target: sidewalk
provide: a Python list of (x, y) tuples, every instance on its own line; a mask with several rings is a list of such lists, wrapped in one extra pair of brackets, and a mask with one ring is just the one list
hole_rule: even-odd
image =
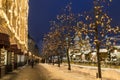
[(49, 75), (45, 75), (50, 73), (45, 69), (45, 68), (40, 65), (34, 65), (33, 69), (29, 64), (29, 66), (27, 65), (22, 67), (21, 67), (16, 70), (15, 70), (12, 72), (11, 72), (0, 79), (1, 80), (49, 80)]
[[(95, 67), (88, 67), (84, 66), (76, 65), (73, 64), (71, 68), (73, 69), (70, 71), (67, 70), (67, 65), (66, 64), (62, 64), (61, 67), (57, 67), (57, 63), (56, 65), (44, 64), (39, 64), (41, 65), (49, 71), (50, 71), (51, 75), (51, 77), (55, 80), (98, 80), (96, 78), (97, 68)], [(102, 69), (102, 80), (120, 80), (120, 72), (116, 71), (116, 69)]]
[[(62, 64), (61, 67), (60, 66), (59, 68), (57, 64), (54, 65), (50, 64), (44, 64), (40, 63), (40, 64), (34, 66), (34, 68), (31, 68), (31, 66), (25, 66), (20, 68), (16, 70), (15, 70), (9, 74), (8, 74), (2, 78), (0, 80), (97, 80), (96, 78), (97, 68), (95, 67), (88, 66), (84, 66), (72, 64), (71, 67), (72, 70), (71, 71), (67, 70), (68, 68), (67, 64)], [(102, 69), (102, 80), (120, 80), (120, 70), (116, 69), (105, 68), (107, 69)]]
[(21, 67), (17, 68), (19, 69), (14, 70), (11, 72), (10, 72), (1, 78), (0, 79), (1, 80), (11, 80), (11, 78), (17, 75), (21, 70), (25, 68), (25, 66)]
[(97, 78), (90, 76), (91, 75), (84, 73), (85, 74), (81, 74), (80, 70), (79, 73), (77, 70), (77, 74), (75, 70), (68, 71), (66, 66), (62, 65), (60, 66), (62, 67), (57, 67), (57, 65), (41, 64), (39, 65), (41, 65), (49, 71), (50, 71), (51, 74), (51, 78), (54, 80), (94, 80)]

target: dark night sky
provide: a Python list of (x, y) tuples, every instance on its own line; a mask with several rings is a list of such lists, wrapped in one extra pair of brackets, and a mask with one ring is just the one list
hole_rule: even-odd
[[(57, 14), (59, 14), (69, 1), (70, 0), (29, 0), (29, 23), (28, 21), (29, 25), (29, 32), (30, 36), (34, 39), (37, 44), (40, 43), (41, 39), (42, 41), (43, 34), (47, 33), (49, 30), (49, 22), (50, 20), (54, 20), (55, 19)], [(93, 3), (92, 1), (94, 0), (71, 0), (72, 4), (72, 6), (73, 12), (77, 13), (85, 11), (86, 11), (90, 10), (89, 11), (93, 8), (91, 7)], [(113, 0), (109, 9), (109, 13), (113, 20), (114, 24), (119, 24), (120, 26), (120, 9), (119, 9), (120, 7), (119, 2), (120, 4), (120, 0)]]

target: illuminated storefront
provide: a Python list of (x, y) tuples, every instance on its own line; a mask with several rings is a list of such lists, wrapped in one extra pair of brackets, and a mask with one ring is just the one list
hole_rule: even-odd
[(0, 38), (1, 36), (0, 41), (0, 74), (1, 72), (0, 77), (1, 77), (5, 75), (5, 67), (7, 64), (7, 47), (8, 49), (10, 45), (9, 36), (7, 34), (1, 33), (0, 34)]

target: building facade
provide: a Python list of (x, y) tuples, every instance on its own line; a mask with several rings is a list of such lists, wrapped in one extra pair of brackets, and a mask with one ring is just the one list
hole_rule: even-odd
[(29, 59), (35, 59), (40, 60), (40, 57), (39, 50), (36, 44), (32, 38), (28, 35), (28, 47), (29, 55)]
[(11, 71), (16, 68), (24, 62), (26, 58), (25, 59), (28, 49), (28, 16), (29, 6), (28, 4), (29, 0), (0, 0), (0, 77), (1, 77), (6, 73), (9, 71)]
[(10, 43), (13, 44), (17, 44), (18, 48), (19, 48), (23, 51), (26, 51), (27, 49), (27, 45), (28, 41), (27, 43), (28, 39), (27, 41), (28, 37), (27, 39), (28, 35), (28, 9), (29, 11), (28, 2), (30, 0), (0, 0), (0, 33), (4, 33), (9, 35), (10, 37)]

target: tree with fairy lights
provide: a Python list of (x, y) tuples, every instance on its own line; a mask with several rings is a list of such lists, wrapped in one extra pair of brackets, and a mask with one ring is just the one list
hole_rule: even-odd
[(111, 26), (111, 22), (112, 20), (109, 16), (106, 11), (107, 10), (107, 6), (111, 5), (109, 3), (112, 1), (110, 0), (94, 0), (93, 2), (94, 6), (93, 10), (94, 14), (93, 13), (91, 14), (90, 12), (90, 14), (87, 12), (83, 13), (85, 14), (81, 16), (84, 17), (85, 21), (83, 22), (84, 21), (79, 21), (78, 24), (82, 28), (82, 32), (86, 35), (89, 35), (90, 36), (92, 41), (90, 42), (93, 42), (94, 46), (95, 48), (96, 46), (97, 53), (96, 51), (97, 55), (98, 70), (97, 77), (100, 79), (102, 79), (101, 71), (101, 67), (100, 60), (101, 62), (100, 58), (100, 54), (99, 52), (100, 48), (104, 42), (103, 43), (103, 39), (105, 39), (108, 34), (111, 35), (109, 34), (113, 35), (115, 33), (116, 35), (119, 31), (120, 33), (120, 28), (117, 26)]
[(54, 37), (53, 35), (53, 40), (52, 40), (54, 44), (55, 48), (54, 50), (55, 50), (57, 58), (58, 58), (57, 63), (58, 63), (58, 67), (60, 67), (61, 59), (61, 58), (63, 55), (62, 50), (63, 50), (62, 46), (64, 46), (61, 44), (64, 44), (62, 35), (62, 31), (61, 30), (63, 29), (61, 29), (59, 24), (55, 21), (50, 21), (52, 26), (51, 26), (50, 30), (52, 31), (50, 32), (53, 32)]
[(74, 39), (72, 39), (75, 33), (75, 28), (76, 24), (79, 19), (79, 15), (77, 14), (76, 16), (72, 11), (71, 4), (73, 3), (70, 3), (65, 7), (64, 12), (64, 13), (59, 14), (61, 15), (57, 15), (57, 23), (58, 21), (61, 25), (60, 26), (62, 31), (61, 31), (63, 35), (61, 36), (64, 36), (64, 42), (66, 42), (66, 53), (68, 64), (68, 70), (71, 70), (71, 68), (69, 56), (69, 51), (71, 44), (73, 40)]
[[(58, 53), (57, 49), (58, 51), (58, 47), (60, 43), (60, 39), (59, 36), (60, 38), (60, 33), (56, 27), (55, 29), (50, 31), (49, 33), (44, 36), (43, 45), (43, 52), (47, 60), (51, 60), (49, 61), (52, 62), (52, 60), (54, 65), (53, 57), (55, 56), (59, 56)], [(60, 65), (61, 64), (57, 65), (60, 66)], [(59, 61), (59, 60), (58, 59), (58, 61)]]

